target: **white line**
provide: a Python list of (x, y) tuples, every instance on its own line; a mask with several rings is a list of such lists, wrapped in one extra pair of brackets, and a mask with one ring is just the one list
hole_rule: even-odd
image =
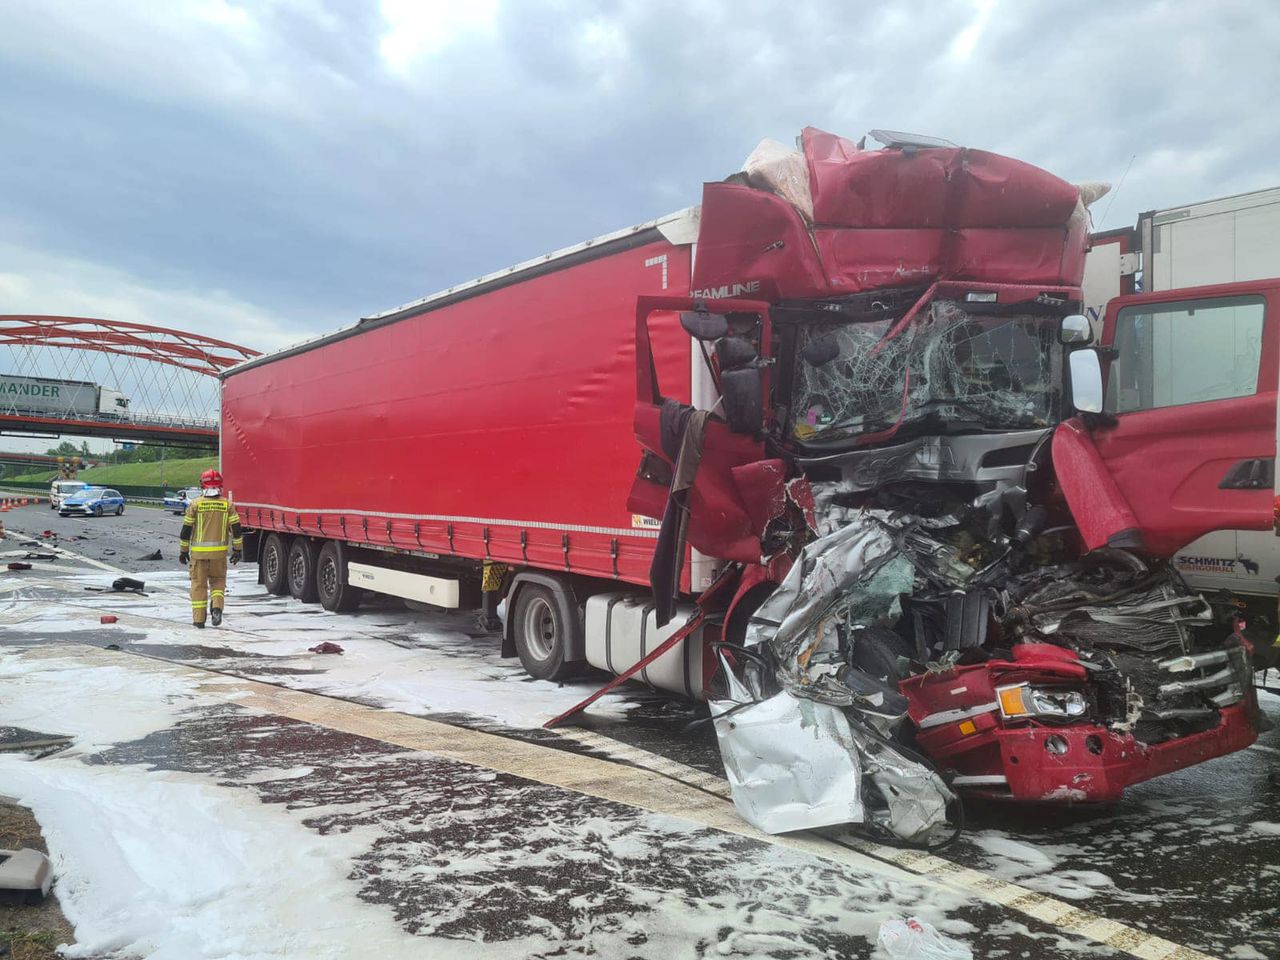
[(1280, 749), (1261, 744), (1256, 743), (1247, 748), (1248, 749), (1257, 750), (1276, 755), (1280, 755)]

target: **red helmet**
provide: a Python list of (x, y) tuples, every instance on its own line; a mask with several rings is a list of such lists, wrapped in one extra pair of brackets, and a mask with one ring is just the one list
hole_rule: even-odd
[(213, 487), (220, 488), (223, 486), (223, 478), (220, 472), (213, 469), (202, 472), (200, 479), (200, 484), (201, 488), (209, 488)]

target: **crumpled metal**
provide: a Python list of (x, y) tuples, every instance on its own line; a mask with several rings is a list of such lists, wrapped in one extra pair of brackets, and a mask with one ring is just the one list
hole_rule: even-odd
[(754, 701), (750, 692), (727, 671), (730, 681), (729, 699), (710, 701), (709, 705), (735, 807), (747, 822), (769, 834), (863, 821), (861, 757), (849, 721), (840, 708), (796, 697), (785, 691)]
[(941, 778), (926, 766), (908, 758), (885, 744), (874, 741), (854, 728), (852, 732), (866, 771), (885, 803), (885, 808), (867, 808), (865, 819), (908, 843), (930, 844), (942, 839), (949, 829), (946, 814), (948, 805), (956, 798)]
[(911, 592), (916, 566), (895, 525), (880, 511), (862, 511), (841, 528), (808, 544), (786, 578), (749, 621), (744, 645), (767, 652), (765, 661), (774, 664), (779, 693), (767, 694), (754, 664), (748, 672), (755, 682), (742, 683), (721, 658), (729, 695), (709, 704), (735, 804), (746, 820), (769, 833), (849, 823), (870, 823), (906, 841), (926, 843), (947, 830), (946, 807), (955, 797), (937, 774), (893, 748), (887, 737), (905, 716), (905, 701), (874, 678), (850, 666), (841, 643), (857, 643), (857, 628), (900, 616), (899, 594)]
[[(765, 600), (748, 622), (744, 642), (746, 647), (769, 647), (778, 665), (778, 682), (794, 695), (840, 705), (853, 704), (853, 692), (835, 677), (840, 650), (838, 632), (848, 605), (840, 602), (854, 594), (864, 600), (868, 592), (855, 593), (855, 588), (885, 563), (898, 560), (892, 532), (880, 519), (867, 512), (839, 530), (808, 544), (779, 587)], [(896, 597), (886, 598), (885, 613)]]

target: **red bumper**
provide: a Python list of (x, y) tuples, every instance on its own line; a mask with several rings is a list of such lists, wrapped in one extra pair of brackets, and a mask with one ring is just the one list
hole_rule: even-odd
[[(995, 735), (1002, 772), (1007, 780), (1007, 790), (980, 787), (966, 792), (1006, 797), (1021, 801), (1101, 803), (1116, 802), (1130, 785), (1248, 747), (1256, 740), (1257, 732), (1249, 704), (1243, 702), (1220, 710), (1220, 723), (1213, 729), (1155, 745), (1143, 744), (1128, 734), (1117, 734), (1101, 726), (1086, 724), (1061, 727), (1032, 726), (998, 730)], [(1050, 737), (1059, 738), (1050, 745)]]
[(903, 681), (900, 688), (907, 697), (919, 748), (943, 770), (955, 773), (954, 787), (967, 795), (1029, 802), (1106, 803), (1116, 802), (1128, 786), (1248, 747), (1257, 738), (1257, 702), (1246, 663), (1242, 662), (1244, 697), (1239, 703), (1220, 709), (1216, 727), (1158, 744), (1149, 744), (1092, 722), (1054, 723), (1025, 719), (1005, 720), (998, 708), (996, 689), (1001, 683), (1038, 682), (1078, 683), (1084, 674), (1071, 653), (1027, 646), (1016, 662), (995, 661), (956, 668), (944, 674), (925, 674)]

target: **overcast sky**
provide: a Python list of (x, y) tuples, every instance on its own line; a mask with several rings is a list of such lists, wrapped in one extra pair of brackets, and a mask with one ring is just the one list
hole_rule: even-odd
[(274, 348), (503, 266), (698, 202), (701, 182), (731, 174), (763, 136), (789, 141), (806, 124), (857, 137), (874, 126), (920, 132), (1019, 157), (1073, 180), (1119, 180), (1134, 159), (1117, 195), (1095, 208), (1096, 228), (1129, 225), (1144, 210), (1280, 184), (1280, 4), (1274, 0), (1167, 3), (956, 2), (876, 3), (728, 0), (378, 2), (5, 0), (0, 5), (0, 312), (73, 313), (197, 329), (260, 349)]

